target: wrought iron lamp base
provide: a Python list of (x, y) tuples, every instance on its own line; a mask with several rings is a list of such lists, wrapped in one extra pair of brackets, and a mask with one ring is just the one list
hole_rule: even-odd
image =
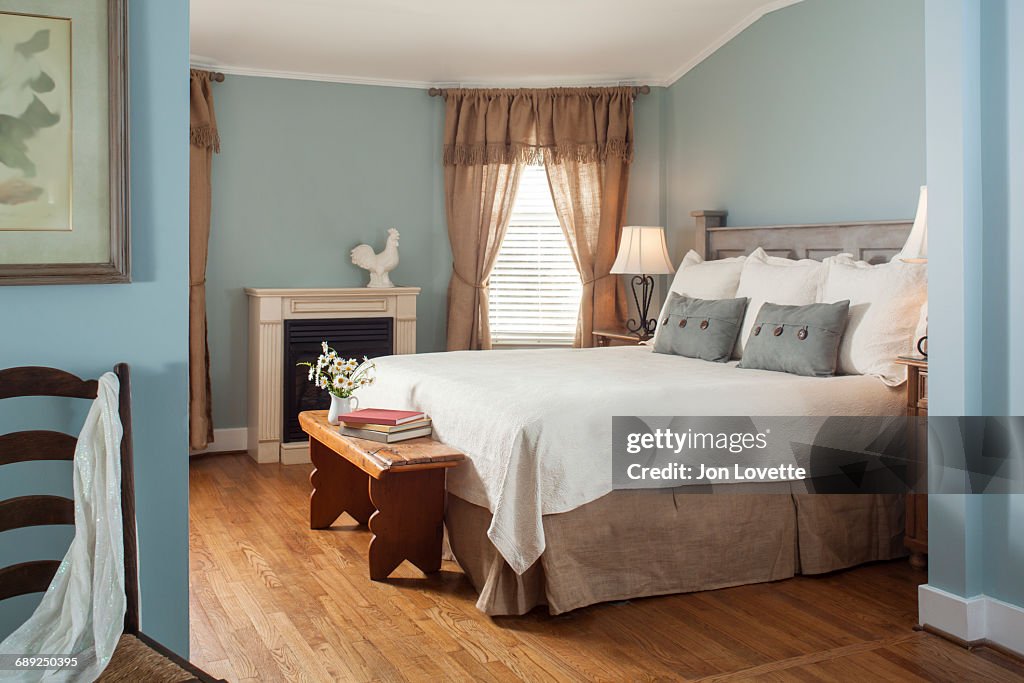
[(626, 329), (637, 336), (642, 341), (652, 337), (657, 326), (657, 320), (648, 318), (653, 292), (654, 281), (653, 276), (645, 275), (634, 275), (631, 281), (632, 292), (637, 311), (640, 319), (630, 318), (626, 323)]

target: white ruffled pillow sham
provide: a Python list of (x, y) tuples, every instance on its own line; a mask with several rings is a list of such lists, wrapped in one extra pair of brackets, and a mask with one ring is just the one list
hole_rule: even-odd
[(761, 308), (766, 303), (801, 306), (818, 302), (824, 270), (823, 262), (808, 259), (796, 260), (768, 255), (760, 246), (747, 257), (743, 267), (738, 286), (734, 297), (747, 297), (749, 301), (732, 358), (742, 358), (742, 353)]
[(743, 256), (709, 261), (705, 261), (695, 250), (690, 250), (683, 259), (675, 275), (669, 291), (694, 298), (714, 300), (730, 298), (734, 298), (740, 279), (740, 275), (747, 257)]
[(903, 262), (897, 258), (888, 263), (874, 265), (856, 260), (849, 253), (825, 258), (823, 283), (819, 303), (829, 303), (850, 299), (850, 318), (840, 345), (838, 371), (844, 374), (858, 374), (878, 376), (888, 386), (898, 386), (906, 380), (906, 368), (895, 363), (896, 356), (908, 354), (912, 350), (913, 337), (927, 300), (927, 268), (925, 264)]

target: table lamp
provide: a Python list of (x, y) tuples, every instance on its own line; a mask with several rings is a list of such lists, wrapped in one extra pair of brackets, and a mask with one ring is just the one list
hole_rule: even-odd
[[(912, 230), (904, 246), (899, 255), (900, 260), (910, 263), (927, 263), (928, 259), (927, 252), (928, 233), (927, 224), (927, 186), (921, 186), (918, 206)], [(924, 308), (925, 324), (924, 334), (918, 338), (916, 345), (918, 352), (927, 359), (927, 301)]]
[(641, 339), (647, 339), (653, 334), (657, 325), (657, 320), (648, 318), (653, 291), (654, 281), (653, 274), (672, 274), (675, 270), (668, 256), (663, 227), (649, 226), (625, 226), (623, 230), (617, 256), (610, 270), (614, 274), (634, 274), (631, 280), (632, 292), (640, 320), (630, 318), (626, 324), (626, 329)]

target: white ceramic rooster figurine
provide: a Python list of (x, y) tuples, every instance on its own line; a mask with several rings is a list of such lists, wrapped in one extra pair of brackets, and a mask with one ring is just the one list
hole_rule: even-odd
[(389, 228), (385, 249), (379, 254), (375, 253), (372, 247), (366, 244), (362, 244), (354, 248), (351, 252), (351, 259), (353, 264), (369, 271), (370, 279), (367, 288), (391, 288), (395, 286), (390, 280), (389, 273), (399, 265), (399, 232), (394, 228)]

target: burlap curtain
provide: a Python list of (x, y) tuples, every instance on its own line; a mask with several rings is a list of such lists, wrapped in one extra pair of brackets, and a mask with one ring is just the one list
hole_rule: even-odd
[(448, 290), (448, 311), (447, 350), (488, 349), (492, 347), (489, 324), (488, 280), (507, 228), (522, 165), (518, 163), (485, 163), (487, 164), (448, 166), (445, 170), (449, 235), (453, 257), (453, 271)]
[(633, 87), (494, 90), (464, 89), (445, 91), (446, 107), (444, 155), (448, 225), (453, 255), (453, 272), (448, 291), (448, 350), (491, 348), (487, 304), (488, 279), (507, 226), (523, 163), (545, 163), (560, 220), (585, 287), (576, 340), (578, 346), (591, 346), (591, 330), (597, 325), (617, 324), (625, 307), (625, 297), (617, 278), (608, 275), (621, 231), (629, 169), (633, 152)]
[(618, 158), (610, 158), (603, 161), (581, 161), (546, 162), (546, 168), (556, 210), (583, 284), (580, 309), (575, 338), (575, 347), (593, 347), (593, 329), (619, 329), (626, 316), (627, 302), (621, 279), (609, 273), (616, 255), (624, 221), (629, 167), (628, 162)]
[(191, 88), (190, 144), (190, 256), (189, 321), (189, 377), (190, 385), (189, 420), (189, 438), (191, 450), (202, 450), (213, 440), (213, 428), (207, 332), (205, 286), (211, 211), (211, 175), (213, 154), (219, 151), (219, 137), (214, 110), (211, 73), (192, 69), (190, 74)]

